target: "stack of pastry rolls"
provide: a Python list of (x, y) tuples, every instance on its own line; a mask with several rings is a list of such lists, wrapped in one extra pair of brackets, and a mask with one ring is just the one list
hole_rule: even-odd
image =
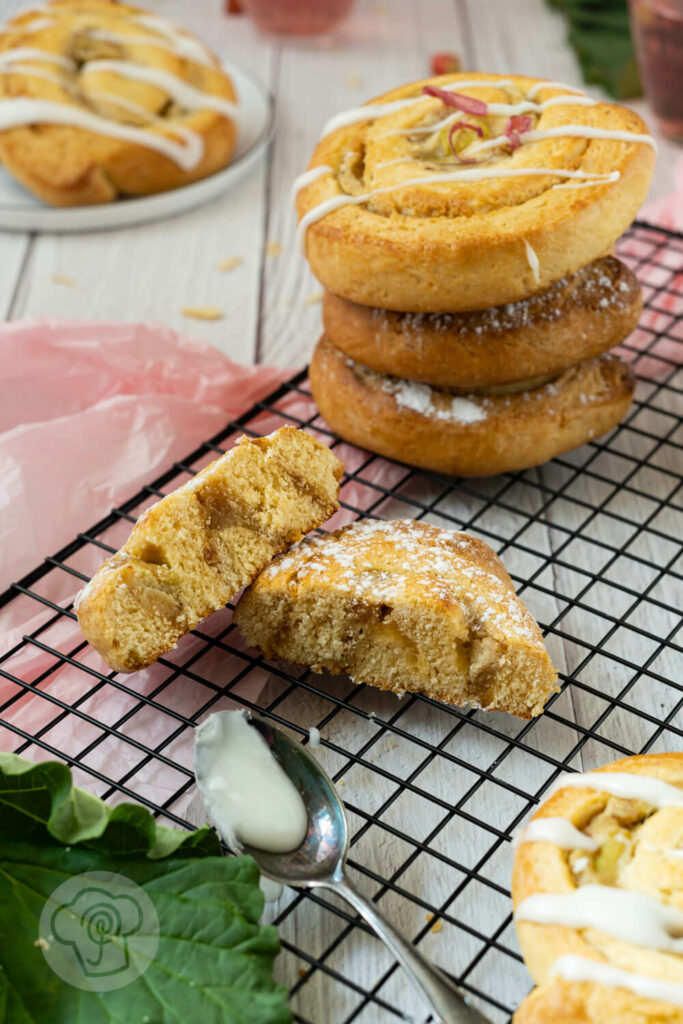
[(314, 274), (324, 286), (323, 333), (312, 356), (310, 375), (313, 395), (325, 419), (340, 437), (373, 451), (413, 465), (455, 475), (486, 475), (532, 467), (604, 433), (619, 423), (630, 405), (634, 384), (628, 364), (607, 351), (634, 330), (641, 310), (641, 291), (631, 271), (610, 253), (615, 242), (630, 223), (647, 193), (654, 162), (654, 144), (641, 118), (623, 107), (595, 101), (562, 83), (474, 73), (444, 76), (407, 85), (332, 119), (296, 187), (300, 240)]

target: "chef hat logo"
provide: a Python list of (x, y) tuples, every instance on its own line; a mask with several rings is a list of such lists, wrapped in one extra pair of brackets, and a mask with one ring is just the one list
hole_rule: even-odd
[(128, 937), (138, 932), (143, 925), (143, 915), (138, 901), (132, 896), (125, 894), (113, 895), (103, 888), (88, 886), (80, 891), (71, 902), (57, 908), (52, 917), (52, 933), (56, 941), (72, 946), (85, 975), (95, 976), (116, 974), (127, 969), (129, 965)]
[(145, 891), (126, 877), (106, 872), (91, 872), (75, 876), (58, 886), (45, 905), (40, 921), (40, 935), (37, 944), (55, 973), (76, 987), (92, 991), (106, 991), (123, 987), (140, 976), (153, 960), (159, 941), (159, 920), (154, 906)]

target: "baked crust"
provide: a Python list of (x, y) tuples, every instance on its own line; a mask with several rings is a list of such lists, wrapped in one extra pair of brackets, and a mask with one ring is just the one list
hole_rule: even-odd
[[(345, 196), (359, 196), (379, 188), (391, 188), (358, 205), (343, 205), (309, 225), (304, 242), (312, 271), (328, 291), (359, 304), (405, 312), (455, 312), (486, 308), (523, 299), (604, 255), (629, 225), (647, 193), (654, 163), (654, 151), (648, 144), (610, 139), (546, 138), (520, 146), (515, 152), (494, 156), (486, 166), (502, 170), (537, 168), (602, 174), (619, 173), (619, 180), (569, 188), (553, 188), (565, 181), (557, 175), (515, 177), (395, 186), (444, 168), (425, 159), (422, 137), (390, 133), (416, 127), (443, 115), (439, 100), (425, 96), (421, 104), (334, 130), (317, 144), (309, 168), (328, 165), (333, 171), (311, 182), (297, 194), (299, 219), (325, 201)], [(542, 131), (570, 124), (643, 134), (648, 130), (638, 114), (615, 104), (576, 106), (569, 103), (545, 108), (534, 126)], [(442, 86), (480, 79), (512, 82), (512, 86), (463, 87), (462, 92), (489, 102), (516, 103), (540, 80), (524, 77), (468, 73), (421, 80), (390, 91), (372, 102), (386, 102), (419, 96), (424, 85)], [(538, 94), (539, 101), (570, 94), (550, 84)], [(490, 118), (495, 136), (504, 130), (505, 117)], [(538, 257), (538, 274), (534, 273), (525, 242)]]
[[(678, 857), (667, 856), (667, 849), (681, 850), (683, 843), (683, 805), (673, 805), (655, 809), (640, 801), (614, 797), (599, 791), (599, 780), (592, 789), (561, 788), (542, 804), (532, 820), (563, 817), (599, 843), (597, 851), (587, 856), (585, 850), (567, 850), (545, 841), (519, 842), (512, 877), (512, 895), (515, 908), (535, 893), (569, 893), (582, 884), (602, 884), (642, 892), (667, 905), (683, 910), (683, 865)], [(520, 1006), (514, 1024), (549, 1024), (559, 1019), (578, 1024), (682, 1024), (683, 1010), (658, 1000), (644, 998), (622, 988), (613, 988), (592, 982), (575, 982), (552, 977), (552, 966), (562, 956), (573, 954), (633, 973), (683, 985), (683, 961), (680, 956), (644, 946), (637, 947), (591, 928), (580, 929), (516, 920), (516, 927), (524, 959), (535, 981), (541, 986)], [(650, 776), (683, 789), (683, 753), (632, 756), (604, 766), (596, 772), (614, 772)], [(556, 1016), (558, 1007), (563, 1006), (563, 1016)]]
[(498, 557), (484, 542), (467, 534), (452, 533), (416, 520), (393, 521), (364, 520), (327, 535), (310, 537), (270, 565), (243, 594), (233, 615), (251, 645), (260, 647), (267, 656), (351, 675), (354, 679), (386, 690), (422, 692), (436, 700), (506, 711), (526, 719), (539, 714), (556, 685), (557, 677), (544, 646), (539, 628), (515, 593), (513, 584)]
[(324, 330), (330, 341), (352, 359), (379, 372), (439, 386), (473, 389), (555, 374), (583, 360), (596, 357), (626, 337), (637, 325), (642, 305), (642, 294), (635, 275), (620, 261), (608, 255), (521, 302), (476, 312), (453, 314), (399, 313), (354, 304), (327, 291), (324, 295), (322, 309)]
[(456, 397), (452, 392), (375, 373), (350, 360), (324, 336), (316, 346), (309, 369), (312, 393), (323, 417), (339, 436), (363, 448), (408, 464), (460, 476), (483, 476), (535, 466), (606, 432), (619, 422), (630, 405), (634, 386), (633, 374), (627, 364), (617, 357), (605, 355), (570, 368), (552, 382), (530, 391), (504, 395)]
[(522, 1003), (513, 1017), (513, 1024), (590, 1024), (683, 1024), (683, 1010), (670, 1004), (638, 997), (626, 991), (589, 983), (579, 983), (562, 980), (556, 980), (533, 991)]
[(89, 642), (115, 671), (132, 672), (152, 663), (202, 620), (220, 608), (261, 571), (272, 558), (329, 518), (335, 510), (343, 466), (327, 447), (303, 431), (284, 426), (270, 436), (256, 439), (240, 438), (235, 447), (143, 513), (121, 550), (107, 560), (77, 597), (74, 604), (80, 627)]
[[(196, 89), (235, 103), (233, 83), (208, 48), (205, 64), (165, 49), (165, 37), (147, 23), (138, 23), (133, 18), (150, 14), (141, 8), (108, 0), (53, 0), (43, 8), (27, 11), (10, 20), (0, 35), (0, 53), (26, 47), (46, 51), (58, 59), (75, 61), (73, 70), (55, 63), (35, 63), (28, 58), (0, 75), (0, 100), (25, 98), (58, 102), (102, 117), (117, 124), (146, 129), (150, 135), (161, 135), (178, 143), (183, 140), (178, 132), (192, 131), (203, 150), (198, 162), (190, 169), (183, 169), (170, 157), (138, 143), (102, 135), (75, 125), (44, 123), (0, 129), (0, 158), (7, 171), (35, 195), (52, 205), (73, 206), (110, 202), (121, 196), (142, 196), (177, 188), (210, 175), (230, 163), (236, 140), (235, 120), (213, 109), (184, 110), (160, 85), (132, 79), (108, 70), (87, 71), (90, 61), (119, 59), (172, 75)], [(105, 94), (142, 110), (120, 106)], [(159, 38), (159, 46), (144, 41)], [(25, 70), (37, 66), (38, 75)], [(116, 42), (106, 38), (106, 34), (116, 35)], [(197, 42), (185, 32), (184, 38)]]

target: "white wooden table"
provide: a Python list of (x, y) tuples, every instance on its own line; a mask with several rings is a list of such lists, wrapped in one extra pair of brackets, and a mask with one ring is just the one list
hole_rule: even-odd
[[(270, 87), (277, 101), (277, 135), (262, 165), (234, 190), (206, 206), (171, 219), (138, 227), (76, 235), (0, 233), (0, 313), (7, 321), (38, 314), (131, 321), (158, 321), (215, 345), (238, 361), (302, 366), (320, 332), (319, 288), (294, 244), (295, 221), (289, 198), (292, 179), (306, 166), (325, 118), (399, 84), (428, 74), (430, 54), (443, 49), (459, 53), (464, 69), (537, 75), (581, 85), (578, 63), (565, 41), (565, 22), (540, 0), (357, 0), (354, 13), (333, 42), (272, 42), (258, 35), (247, 17), (225, 16), (221, 0), (147, 0), (147, 4), (182, 22), (208, 40), (217, 52), (241, 61)], [(677, 147), (663, 143), (651, 194), (660, 195), (670, 190)], [(187, 306), (216, 306), (224, 312), (222, 319), (206, 323), (184, 317), (180, 311)], [(241, 257), (243, 264), (228, 273), (217, 270), (216, 262), (227, 257)], [(3, 14), (27, 4), (18, 0), (4, 0)], [(646, 115), (643, 101), (634, 105)]]

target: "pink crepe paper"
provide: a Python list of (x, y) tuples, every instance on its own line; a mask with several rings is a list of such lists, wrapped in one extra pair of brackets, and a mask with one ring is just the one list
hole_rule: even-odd
[[(180, 459), (268, 393), (290, 372), (262, 366), (237, 366), (210, 345), (184, 337), (160, 325), (130, 325), (44, 319), (0, 326), (0, 533), (3, 543), (0, 592)], [(97, 678), (69, 664), (54, 671), (55, 657), (30, 644), (2, 664), (5, 670), (28, 684), (37, 680), (41, 691), (68, 705), (88, 694)], [(149, 692), (169, 670), (156, 666), (127, 680), (131, 695), (109, 686), (83, 704), (98, 721), (114, 722), (136, 701), (135, 695)], [(31, 598), (19, 597), (0, 612), (0, 653), (8, 651), (53, 614)], [(55, 719), (60, 707), (38, 696), (26, 693), (3, 711), (3, 719), (32, 735)], [(70, 715), (54, 725), (44, 737), (56, 750), (77, 753), (102, 730)], [(78, 577), (54, 571), (35, 589), (49, 600), (66, 607), (82, 584)], [(46, 644), (68, 654), (83, 640), (75, 622), (62, 618), (40, 635)], [(134, 717), (150, 743), (169, 718), (148, 707)], [(107, 554), (89, 544), (71, 564), (89, 576)], [(206, 678), (226, 681), (226, 655), (217, 650), (201, 669)], [(76, 656), (81, 663), (105, 675), (109, 670), (96, 652), (86, 648)], [(199, 699), (187, 685), (175, 711), (192, 714)], [(140, 756), (135, 749), (119, 742), (117, 770)], [(0, 748), (13, 749), (22, 741), (11, 729), (0, 729)], [(12, 681), (0, 678), (0, 702), (20, 692)], [(89, 763), (99, 769), (105, 745), (99, 743)], [(200, 642), (188, 637), (182, 652), (186, 658)], [(115, 539), (103, 537), (117, 547), (129, 527), (123, 523)], [(51, 755), (35, 746), (26, 753), (40, 760)], [(160, 795), (170, 783), (159, 776)], [(220, 616), (212, 628), (220, 628)]]

